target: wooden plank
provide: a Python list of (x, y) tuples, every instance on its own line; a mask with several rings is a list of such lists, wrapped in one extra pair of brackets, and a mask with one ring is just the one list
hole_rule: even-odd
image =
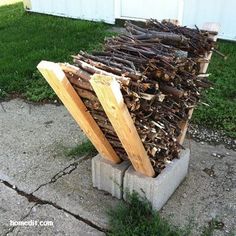
[(133, 166), (136, 171), (148, 176), (154, 176), (155, 173), (152, 166), (148, 156), (142, 143), (132, 119), (126, 105), (125, 105), (122, 94), (120, 90), (120, 86), (118, 82), (114, 78), (107, 76), (95, 74), (90, 81), (90, 82), (108, 117), (120, 140), (123, 146), (126, 151), (131, 162)]
[[(202, 74), (202, 73), (206, 73), (210, 62), (210, 60), (212, 56), (212, 51), (210, 52), (205, 55), (205, 59), (209, 60), (207, 61), (209, 62), (204, 62), (200, 63), (200, 69), (199, 73)], [(216, 32), (219, 32), (219, 24), (215, 23), (205, 23), (202, 27), (201, 29), (204, 30)], [(213, 35), (209, 37), (211, 38), (215, 41), (217, 41), (217, 35)]]
[[(206, 22), (206, 24), (205, 22), (201, 28), (201, 30), (205, 30), (210, 32), (214, 32), (218, 33), (220, 29), (220, 25), (218, 23), (214, 22)], [(217, 40), (217, 35), (215, 35), (216, 37)]]
[(31, 0), (23, 0), (24, 9), (27, 10), (31, 10), (32, 8)]
[(181, 25), (180, 24), (179, 20), (177, 19), (164, 19), (161, 21), (165, 21), (173, 24), (177, 26)]
[[(189, 110), (189, 117), (187, 121), (181, 122), (180, 121), (179, 126), (181, 129), (181, 133), (177, 139), (178, 142), (182, 145), (185, 139), (185, 138), (187, 131), (190, 118), (191, 120), (192, 114), (194, 109), (193, 108)], [(209, 62), (201, 62), (200, 65), (200, 75), (204, 76), (204, 75), (207, 71), (210, 61), (210, 60), (212, 56), (212, 52), (208, 53), (207, 52), (205, 59)], [(205, 23), (202, 27), (201, 29), (204, 30), (215, 32), (219, 32), (219, 24), (215, 23)], [(209, 36), (215, 41), (217, 40), (217, 35), (211, 35), (213, 36)], [(209, 75), (208, 73), (207, 78)]]
[(191, 119), (194, 108), (193, 108), (189, 110), (188, 119), (189, 120), (181, 122), (180, 121), (179, 126), (181, 130), (181, 134), (178, 136), (177, 141), (182, 145), (185, 139), (189, 123), (190, 118)]
[(102, 132), (93, 118), (90, 114), (82, 101), (66, 77), (64, 73), (58, 64), (51, 62), (41, 61), (37, 67), (47, 81), (73, 117), (101, 155), (108, 160), (112, 161), (114, 163), (118, 163), (121, 161), (108, 141)]

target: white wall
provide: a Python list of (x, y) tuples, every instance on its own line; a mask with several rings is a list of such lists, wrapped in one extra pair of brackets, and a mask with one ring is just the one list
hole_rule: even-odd
[(184, 0), (183, 21), (184, 25), (194, 26), (195, 24), (199, 26), (203, 25), (206, 22), (216, 22), (220, 24), (220, 32), (219, 37), (225, 39), (236, 40), (236, 0)]
[(115, 0), (116, 4), (116, 17), (123, 19), (133, 19), (142, 20), (151, 18), (155, 18), (159, 20), (164, 19), (178, 19), (182, 25), (192, 26), (196, 25), (200, 28), (204, 23), (209, 22), (214, 22), (220, 24), (220, 29), (219, 38), (234, 40), (236, 40), (236, 0)]
[(27, 2), (31, 1), (31, 11), (81, 19), (99, 21), (103, 21), (111, 24), (115, 23), (115, 18), (128, 19), (145, 20), (143, 19), (155, 18), (159, 20), (164, 19), (178, 19), (181, 24), (191, 26), (196, 25), (200, 27), (206, 22), (215, 22), (220, 23), (221, 27), (220, 32), (220, 37), (225, 39), (236, 40), (236, 0), (23, 0)]
[(114, 0), (31, 0), (31, 7), (30, 11), (49, 14), (62, 16), (81, 19), (98, 21), (102, 21), (113, 24), (115, 22), (114, 11)]

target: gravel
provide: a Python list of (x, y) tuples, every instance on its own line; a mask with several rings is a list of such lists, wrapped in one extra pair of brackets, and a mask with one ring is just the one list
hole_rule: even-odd
[[(222, 144), (227, 148), (232, 150), (236, 150), (236, 139), (231, 138), (226, 135), (223, 131), (216, 131), (206, 128), (202, 126), (191, 124), (189, 127), (187, 135), (191, 138), (203, 145), (204, 145), (204, 142), (206, 142), (213, 145), (217, 145)], [(216, 153), (212, 153), (213, 157), (215, 154), (215, 156), (220, 155)]]

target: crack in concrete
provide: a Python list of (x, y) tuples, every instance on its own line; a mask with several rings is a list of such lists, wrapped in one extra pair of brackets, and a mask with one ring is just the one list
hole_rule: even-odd
[(73, 171), (77, 169), (78, 163), (79, 162), (75, 162), (66, 167), (65, 168), (54, 175), (49, 182), (45, 183), (42, 184), (38, 186), (39, 187), (35, 189), (32, 193), (32, 194), (39, 190), (41, 188), (49, 184), (55, 183), (58, 179), (63, 177), (63, 176), (71, 174)]
[(3, 111), (6, 112), (6, 110), (3, 105), (2, 102), (0, 104), (2, 108)]
[[(28, 217), (31, 213), (32, 209), (38, 204), (36, 202), (30, 209), (28, 213), (19, 220), (22, 221)], [(14, 226), (10, 228), (4, 235), (4, 236), (8, 236), (8, 234), (13, 232), (18, 226)], [(0, 180), (1, 183), (3, 181), (1, 180)]]
[(54, 183), (59, 179), (66, 175), (68, 175), (72, 173), (73, 171), (77, 169), (79, 163), (80, 163), (90, 158), (91, 157), (87, 155), (87, 156), (82, 157), (79, 161), (72, 163), (68, 166), (66, 167), (62, 170), (61, 170), (53, 176), (49, 182), (45, 183), (42, 184), (37, 187), (31, 194), (35, 193), (36, 192), (41, 188), (47, 185)]
[[(4, 184), (7, 187), (13, 190), (19, 195), (24, 197), (29, 201), (27, 202), (32, 202), (37, 203), (34, 205), (49, 205), (59, 210), (61, 210), (77, 219), (78, 220), (101, 232), (106, 233), (108, 232), (108, 230), (99, 226), (88, 219), (84, 218), (81, 216), (77, 214), (75, 214), (60, 206), (50, 201), (41, 199), (33, 195), (33, 193), (27, 193), (17, 187), (13, 185), (7, 181), (2, 179), (0, 179), (0, 183)], [(11, 233), (14, 229), (14, 226), (12, 230)], [(32, 210), (33, 206), (31, 209)], [(31, 210), (29, 213), (30, 214)]]

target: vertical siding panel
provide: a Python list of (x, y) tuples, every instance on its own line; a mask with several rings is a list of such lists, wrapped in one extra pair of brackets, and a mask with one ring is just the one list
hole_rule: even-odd
[(114, 5), (114, 0), (58, 0), (31, 0), (32, 4), (32, 8), (31, 11), (36, 12), (64, 16), (81, 19), (90, 20), (104, 21), (108, 23), (115, 23), (114, 12), (115, 12)]
[(146, 19), (151, 18), (162, 19), (167, 18), (178, 19), (179, 17), (179, 7), (181, 4), (182, 0), (164, 0), (166, 1), (160, 0), (127, 0), (121, 0), (121, 17), (136, 18)]
[(236, 40), (236, 27), (235, 29), (236, 16), (235, 12), (236, 6), (236, 1), (234, 0), (185, 0), (184, 7), (183, 24), (190, 26), (194, 26), (195, 24), (199, 26), (203, 25), (206, 22), (216, 22), (220, 24), (220, 30), (219, 37), (226, 39)]
[(236, 40), (236, 26), (235, 28), (236, 16), (235, 12), (236, 6), (236, 0), (160, 0), (31, 0), (32, 7), (31, 11), (35, 12), (44, 13), (88, 20), (104, 21), (108, 23), (115, 23), (115, 11), (116, 13), (116, 17), (140, 19), (155, 18), (160, 20), (164, 18), (170, 18), (177, 19), (185, 25), (192, 26), (196, 24), (200, 26), (205, 22), (217, 22), (221, 24), (220, 37), (226, 39)]

